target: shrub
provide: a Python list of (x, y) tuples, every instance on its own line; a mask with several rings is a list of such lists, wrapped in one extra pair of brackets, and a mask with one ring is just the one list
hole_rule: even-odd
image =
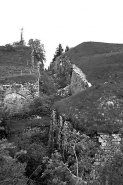
[(50, 95), (56, 92), (56, 89), (55, 84), (53, 78), (46, 73), (44, 72), (42, 72), (42, 74), (40, 78), (40, 92), (42, 92), (47, 95)]
[(34, 99), (32, 103), (31, 102), (29, 109), (30, 107), (30, 114), (33, 114), (41, 116), (50, 116), (52, 110), (51, 109), (53, 101), (52, 97), (49, 97), (45, 95), (46, 96), (40, 97), (38, 97)]
[(8, 150), (14, 148), (14, 145), (7, 142), (7, 140), (1, 140), (0, 143), (0, 184), (9, 185), (7, 184), (11, 185), (15, 184), (18, 185), (22, 184), (26, 184), (27, 179), (24, 175), (26, 164), (22, 164), (20, 163), (15, 159), (11, 157), (10, 156)]
[(98, 180), (101, 184), (105, 184), (108, 183), (108, 185), (122, 185), (123, 183), (123, 153), (119, 152), (115, 154), (113, 154), (115, 155), (108, 160), (106, 162), (103, 166), (100, 166), (98, 170), (99, 174)]
[(15, 47), (14, 47), (10, 44), (6, 44), (5, 46), (5, 50), (8, 51), (13, 52), (11, 51), (16, 51)]

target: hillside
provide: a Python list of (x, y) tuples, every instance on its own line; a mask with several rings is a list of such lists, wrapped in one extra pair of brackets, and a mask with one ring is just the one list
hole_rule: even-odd
[(60, 101), (55, 103), (54, 108), (58, 114), (62, 115), (73, 124), (74, 128), (78, 129), (87, 133), (98, 132), (108, 132), (113, 133), (118, 132), (122, 132), (122, 128), (123, 126), (122, 121), (123, 117), (122, 113), (123, 103), (123, 82), (122, 84), (123, 78), (123, 44), (110, 44), (106, 43), (86, 42), (88, 43), (83, 43), (73, 48), (65, 54), (70, 58), (71, 63), (79, 67), (86, 76), (87, 80), (92, 84), (92, 87), (86, 89)]
[[(122, 171), (122, 165), (119, 156), (123, 150), (122, 142), (123, 124), (123, 64), (122, 60), (123, 56), (122, 45), (115, 44), (93, 43), (84, 43), (77, 46), (66, 53), (69, 57), (60, 56), (51, 70), (47, 71), (41, 72), (40, 80), (38, 74), (34, 74), (26, 73), (31, 67), (30, 63), (27, 64), (27, 60), (30, 61), (30, 52), (29, 48), (18, 48), (12, 51), (0, 50), (1, 59), (0, 57), (1, 74), (0, 83), (23, 83), (26, 81), (37, 81), (32, 86), (28, 86), (29, 83), (24, 86), (19, 84), (12, 89), (9, 93), (5, 93), (4, 109), (1, 108), (1, 132), (0, 136), (2, 140), (5, 136), (7, 143), (3, 140), (0, 145), (2, 149), (1, 156), (1, 163), (4, 170), (2, 174), (3, 182), (7, 179), (14, 179), (16, 174), (12, 167), (17, 171), (17, 177), (26, 178), (26, 182), (21, 184), (40, 184), (44, 185), (48, 184), (55, 185), (59, 184), (74, 185), (86, 185), (107, 184), (107, 179), (113, 176), (114, 167), (110, 161), (116, 159), (118, 163), (116, 167), (116, 171)], [(8, 174), (8, 169), (12, 171), (11, 178), (4, 177), (3, 174)], [(16, 166), (22, 164), (23, 166), (22, 176)], [(122, 174), (118, 172), (116, 175), (117, 180), (120, 176), (123, 183)], [(4, 148), (5, 144), (10, 144), (11, 148)], [(21, 70), (23, 70), (23, 75), (19, 75)], [(36, 91), (39, 96), (33, 96)], [(117, 185), (123, 184), (118, 181)], [(19, 96), (15, 96), (16, 91)], [(105, 167), (109, 168), (106, 172)], [(3, 161), (5, 156), (7, 160)], [(12, 161), (16, 160), (16, 164)], [(36, 87), (34, 90), (32, 87)], [(22, 88), (17, 88), (18, 86)], [(21, 97), (21, 92), (23, 97)]]
[(121, 82), (123, 78), (123, 44), (114, 44), (95, 42), (86, 42), (81, 44), (80, 44), (72, 49), (65, 54), (68, 56), (69, 56), (72, 63), (77, 65), (86, 75), (87, 76), (87, 80), (93, 84), (98, 84), (106, 82)]
[(29, 73), (29, 70), (31, 66), (31, 62), (30, 55), (31, 51), (29, 47), (23, 46), (25, 47), (18, 47), (13, 49), (9, 48), (6, 49), (4, 46), (1, 46), (0, 49), (0, 77), (3, 77), (16, 75), (20, 75), (22, 69), (23, 74), (24, 73)]
[(4, 75), (1, 79), (0, 77), (0, 84), (6, 84), (4, 85), (8, 84), (19, 83), (24, 84), (22, 83), (32, 82), (32, 83), (38, 80), (38, 75), (36, 74), (31, 75), (33, 74), (22, 74), (24, 75), (20, 75), (8, 76), (4, 77)]
[(123, 115), (123, 84), (104, 84), (106, 85), (101, 85), (96, 87), (92, 87), (85, 90), (74, 95), (55, 103), (54, 107), (57, 112), (65, 116), (65, 119), (70, 121), (75, 129), (80, 130), (89, 134), (94, 132), (100, 132), (113, 133), (122, 132), (123, 130), (123, 121), (122, 123)]

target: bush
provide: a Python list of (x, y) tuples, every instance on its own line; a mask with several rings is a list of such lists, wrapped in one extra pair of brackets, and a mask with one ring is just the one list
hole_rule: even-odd
[(53, 78), (46, 73), (44, 72), (42, 72), (40, 79), (40, 92), (43, 92), (43, 94), (50, 95), (55, 93), (56, 91), (56, 89)]
[(16, 51), (15, 47), (14, 47), (10, 44), (6, 44), (5, 46), (5, 50), (8, 51), (13, 52), (11, 51)]
[(9, 149), (13, 149), (14, 147), (15, 146), (7, 142), (7, 140), (1, 140), (0, 145), (0, 184), (9, 185), (7, 184), (11, 185), (15, 184), (18, 185), (22, 184), (26, 184), (27, 179), (24, 175), (26, 164), (22, 164), (20, 163), (15, 159), (11, 157), (10, 156), (8, 151)]
[(29, 109), (30, 114), (33, 114), (41, 116), (50, 116), (52, 110), (51, 106), (52, 108), (53, 101), (53, 97), (44, 96), (42, 97), (38, 97), (34, 99), (32, 103), (31, 103), (29, 108), (30, 110)]
[(122, 185), (123, 183), (123, 153), (117, 152), (119, 153), (117, 153), (111, 158), (109, 158), (111, 159), (107, 161), (104, 166), (100, 166), (99, 181), (102, 184), (106, 184), (108, 181), (108, 185)]

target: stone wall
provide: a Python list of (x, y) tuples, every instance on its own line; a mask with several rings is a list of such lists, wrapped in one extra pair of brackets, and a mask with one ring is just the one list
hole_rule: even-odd
[(39, 85), (38, 81), (33, 82), (35, 83), (31, 83), (17, 84), (18, 83), (4, 85), (0, 85), (0, 107), (5, 109), (8, 112), (12, 114), (19, 112), (27, 108), (30, 103), (35, 97), (39, 96)]
[(91, 85), (88, 81), (87, 82), (86, 76), (77, 66), (73, 64), (73, 69), (72, 73), (71, 82), (70, 86), (71, 94), (74, 94), (84, 90), (85, 89), (92, 86)]
[[(57, 146), (60, 151), (64, 150), (65, 148), (65, 144), (67, 139), (68, 133), (68, 132), (73, 130), (73, 127), (71, 122), (67, 119), (66, 121), (65, 115), (60, 114), (55, 110), (53, 110), (52, 114), (51, 118), (52, 116), (50, 127), (49, 141), (49, 145), (53, 148), (54, 145)], [(123, 141), (123, 135), (121, 134), (112, 134), (98, 133), (98, 135), (96, 136), (92, 136), (91, 139), (97, 143), (98, 141), (101, 150), (104, 155), (102, 156), (97, 150), (97, 153), (95, 155), (95, 160), (94, 164), (95, 168), (96, 166), (104, 163), (114, 154), (119, 151), (120, 151), (121, 145)]]
[[(95, 153), (93, 167), (94, 165), (92, 172), (92, 177), (95, 178), (97, 177), (95, 173), (95, 169), (98, 168), (98, 165), (102, 165), (106, 163), (109, 158), (110, 160), (113, 155), (114, 154), (120, 151), (122, 142), (123, 142), (123, 135), (121, 134), (111, 134), (101, 133), (97, 133), (97, 135), (92, 137), (91, 135), (91, 139), (97, 143), (100, 148), (101, 153), (97, 151), (97, 153)], [(64, 151), (66, 141), (69, 130), (70, 130), (74, 129), (70, 119), (68, 117), (67, 119), (64, 113), (64, 115), (58, 111), (57, 110), (53, 110), (51, 118), (53, 118), (51, 120), (49, 136), (49, 145), (50, 145), (52, 149), (54, 146), (58, 148), (60, 152)], [(72, 72), (71, 81), (70, 85), (65, 88), (61, 89), (59, 89), (58, 94), (59, 95), (63, 96), (61, 97), (67, 97), (69, 93), (70, 95), (69, 89), (71, 92), (71, 94), (75, 94), (89, 87), (91, 87), (91, 84), (87, 81), (86, 76), (76, 65), (73, 65)], [(108, 106), (112, 106), (114, 105), (112, 101), (108, 101)]]
[[(88, 82), (86, 78), (86, 76), (82, 71), (82, 70), (77, 67), (77, 66), (73, 64), (72, 67), (72, 73), (70, 81), (70, 84), (64, 88), (63, 89), (59, 89), (57, 93), (57, 95), (59, 95), (63, 97), (68, 97), (66, 96), (72, 95), (84, 90), (89, 87), (91, 87), (91, 83)], [(56, 64), (58, 65), (57, 62)]]

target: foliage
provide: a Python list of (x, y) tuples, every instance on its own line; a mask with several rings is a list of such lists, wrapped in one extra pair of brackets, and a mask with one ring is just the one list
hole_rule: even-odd
[(8, 51), (13, 52), (11, 51), (16, 51), (16, 49), (12, 46), (14, 45), (8, 44), (5, 45), (5, 50)]
[(54, 185), (58, 184), (62, 185), (66, 185), (66, 179), (69, 174), (69, 171), (67, 169), (67, 165), (63, 163), (62, 158), (62, 156), (56, 151), (52, 154), (51, 158), (45, 157), (43, 158), (43, 162), (46, 166), (46, 168), (42, 175), (42, 179), (44, 179), (44, 180), (47, 185), (51, 184)]
[(7, 114), (7, 112), (5, 111), (2, 112), (1, 117), (2, 122), (1, 126), (6, 125), (6, 122), (10, 123), (8, 122), (14, 120), (18, 121), (24, 119), (25, 119), (36, 116), (45, 116), (49, 117), (51, 113), (52, 109), (52, 107), (54, 100), (54, 96), (52, 95), (50, 96), (44, 95), (41, 97), (36, 97), (32, 100), (28, 106), (28, 109), (24, 109), (24, 110), (19, 112), (12, 115)]
[(41, 42), (40, 40), (36, 39), (35, 40), (31, 39), (30, 39), (28, 43), (28, 45), (32, 48), (33, 52), (34, 59), (35, 58), (36, 58), (38, 62), (39, 60), (42, 64), (42, 68), (44, 66), (45, 58), (45, 53), (44, 46)]
[(80, 184), (84, 185), (87, 184), (87, 183), (77, 176), (68, 168), (68, 164), (63, 162), (61, 154), (57, 151), (55, 151), (52, 155), (50, 159), (49, 159), (45, 157), (43, 158), (44, 160), (43, 162), (48, 165), (46, 165), (46, 170), (44, 171), (42, 175), (42, 179), (45, 179), (47, 185), (51, 185), (49, 184), (56, 185), (58, 184), (63, 185), (82, 185)]
[(60, 56), (59, 59), (59, 61), (56, 74), (57, 74), (56, 79), (56, 84), (58, 84), (58, 88), (63, 88), (67, 86), (69, 84), (70, 84), (71, 77), (72, 73), (72, 65), (71, 65), (69, 57), (65, 56)]
[(73, 185), (78, 184), (100, 185), (104, 184), (115, 185), (115, 184), (119, 185), (123, 184), (123, 175), (122, 171), (123, 167), (123, 161), (122, 142), (121, 144), (115, 143), (117, 142), (112, 143), (112, 137), (108, 137), (106, 142), (104, 143), (108, 143), (105, 145), (107, 146), (101, 147), (98, 142), (94, 142), (91, 138), (74, 130), (70, 131), (67, 127), (63, 129), (61, 133), (62, 137), (59, 141), (63, 144), (60, 145), (58, 144), (57, 148), (61, 147), (60, 154), (57, 150), (52, 154), (50, 159), (47, 160), (46, 170), (44, 172), (42, 178), (48, 179), (47, 180), (47, 184), (73, 184)]
[[(47, 144), (42, 141), (42, 137), (48, 137), (42, 130), (37, 127), (33, 127), (35, 128), (31, 128), (25, 129), (21, 135), (20, 134), (18, 138), (16, 138), (16, 145), (19, 150), (21, 149), (21, 151), (26, 150), (26, 152), (25, 153), (17, 152), (16, 154), (16, 158), (22, 163), (26, 162), (27, 163), (25, 175), (29, 178), (28, 181), (28, 183), (31, 179), (39, 184), (41, 180), (40, 178), (41, 174), (43, 171), (43, 165), (42, 161), (43, 157), (47, 155), (47, 147), (44, 145)], [(45, 136), (42, 135), (45, 134)]]
[(20, 134), (17, 134), (19, 135), (15, 137), (15, 145), (17, 146), (18, 150), (22, 150), (20, 149), (26, 150), (30, 147), (32, 143), (37, 143), (35, 144), (39, 145), (43, 143), (45, 145), (47, 145), (48, 135), (47, 125), (45, 128), (45, 125), (41, 127), (39, 126), (40, 127), (36, 126), (38, 127), (34, 126), (25, 128)]
[(102, 184), (106, 184), (107, 181), (108, 185), (122, 185), (123, 183), (123, 153), (119, 153), (121, 152), (114, 154), (114, 156), (107, 161), (103, 167), (102, 165), (99, 169), (98, 167), (99, 176), (97, 181), (98, 181)]
[(35, 114), (41, 116), (50, 116), (52, 109), (51, 111), (52, 104), (53, 102), (51, 101), (53, 101), (52, 98), (51, 98), (46, 95), (42, 96), (44, 97), (36, 97), (32, 102), (29, 107), (30, 110), (29, 113), (34, 115)]
[(61, 44), (60, 43), (56, 49), (56, 51), (54, 55), (53, 62), (54, 62), (56, 58), (60, 56), (63, 52), (63, 49)]
[(11, 144), (6, 141), (8, 140), (1, 140), (0, 145), (0, 184), (2, 185), (6, 185), (10, 184), (11, 185), (15, 184), (17, 185), (26, 184), (27, 179), (24, 175), (26, 165), (24, 164), (19, 163), (17, 160), (11, 157), (10, 156), (8, 150), (9, 149), (10, 149), (15, 147)]
[(98, 151), (95, 156), (95, 162), (97, 162), (97, 164), (93, 165), (93, 169), (94, 175), (93, 180), (94, 184), (98, 184), (119, 185), (123, 184), (123, 175), (122, 171), (123, 167), (123, 161), (122, 140), (120, 143), (117, 141), (113, 142), (112, 139), (113, 139), (112, 136), (108, 136), (105, 140), (104, 144), (105, 144), (104, 146), (99, 148)]
[[(49, 179), (49, 183), (53, 184), (57, 184), (62, 182), (63, 183), (76, 185), (74, 184), (86, 184), (90, 181), (91, 177), (92, 165), (94, 161), (94, 157), (98, 147), (95, 142), (94, 142), (87, 136), (78, 132), (75, 130), (71, 130), (65, 125), (62, 130), (59, 134), (61, 133), (61, 138), (59, 135), (57, 139), (56, 138), (57, 145), (55, 145), (55, 148), (59, 150), (59, 152), (57, 151), (54, 152), (49, 160), (46, 171), (44, 173), (46, 176), (51, 174), (50, 178)], [(52, 139), (55, 141), (55, 138)]]
[(49, 75), (45, 72), (42, 72), (40, 79), (40, 92), (43, 92), (43, 94), (50, 95), (56, 92), (56, 87), (55, 86), (54, 79)]
[(51, 73), (54, 74), (53, 76), (55, 84), (56, 84), (56, 86), (58, 89), (66, 87), (70, 82), (72, 73), (72, 67), (69, 57), (66, 56), (66, 55), (62, 55), (58, 57), (56, 61), (52, 62), (50, 65), (49, 70), (53, 72)]
[(66, 46), (65, 51), (66, 52), (70, 50), (69, 46)]
[(122, 93), (123, 95), (123, 90), (121, 84), (103, 84), (105, 85), (100, 85), (100, 87), (99, 88), (93, 87), (91, 87), (83, 91), (76, 94), (65, 99), (55, 103), (55, 109), (61, 114), (65, 114), (66, 117), (72, 120), (72, 124), (74, 128), (78, 129), (87, 133), (88, 134), (94, 134), (95, 132), (99, 132), (112, 133), (121, 131), (122, 133), (122, 120), (123, 116), (122, 112), (123, 102)]

